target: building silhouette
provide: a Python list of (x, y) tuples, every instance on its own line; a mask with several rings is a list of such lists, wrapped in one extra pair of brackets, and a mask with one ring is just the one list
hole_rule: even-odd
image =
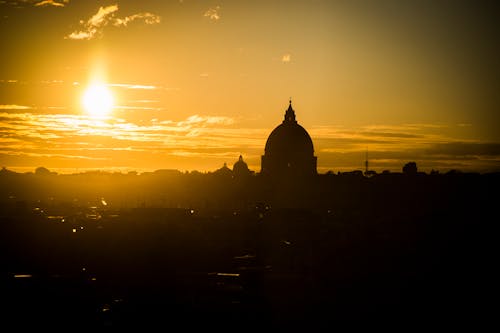
[(220, 168), (214, 171), (214, 174), (218, 176), (228, 177), (231, 178), (233, 173), (231, 169), (228, 167), (226, 162), (224, 162), (223, 166)]
[(240, 155), (238, 161), (234, 163), (233, 168), (233, 176), (236, 178), (246, 177), (251, 175), (251, 171), (249, 169), (247, 164), (243, 159), (242, 155)]
[(272, 131), (267, 140), (265, 147), (265, 152), (261, 160), (261, 174), (275, 178), (286, 177), (301, 177), (315, 175), (317, 174), (317, 158), (314, 154), (314, 149), (312, 140), (308, 133), (302, 126), (297, 123), (295, 113), (292, 107), (290, 99), (288, 110), (286, 110), (283, 122)]

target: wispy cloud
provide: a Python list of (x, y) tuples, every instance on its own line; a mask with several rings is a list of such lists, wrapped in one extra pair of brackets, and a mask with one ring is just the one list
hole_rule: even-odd
[(92, 16), (91, 18), (86, 21), (82, 20), (79, 22), (83, 29), (74, 31), (65, 37), (66, 39), (81, 40), (89, 40), (101, 36), (103, 28), (109, 24), (117, 27), (126, 26), (132, 21), (141, 20), (146, 24), (155, 24), (160, 23), (161, 20), (159, 16), (148, 12), (140, 13), (135, 14), (121, 18), (115, 17), (115, 13), (119, 10), (118, 5), (115, 4), (104, 7), (100, 7), (97, 13)]
[(364, 151), (368, 149), (371, 151), (400, 151), (404, 146), (404, 149), (420, 149), (426, 147), (431, 144), (434, 144), (457, 141), (451, 137), (444, 134), (441, 127), (433, 124), (404, 124), (397, 126), (378, 125), (364, 126), (356, 128), (349, 128), (325, 126), (312, 128), (310, 131), (311, 135), (316, 139), (317, 146), (325, 152), (341, 152)]
[(108, 84), (108, 86), (115, 87), (117, 87), (129, 89), (134, 89), (153, 90), (160, 89), (161, 87), (156, 86), (152, 85), (148, 85), (130, 84), (112, 83), (113, 84)]
[(188, 157), (193, 158), (193, 157), (200, 158), (212, 157), (221, 158), (221, 157), (228, 158), (233, 158), (234, 160), (235, 155), (235, 151), (215, 152), (202, 152), (198, 151), (180, 150), (175, 150), (170, 153), (170, 154), (176, 156)]
[(44, 1), (39, 1), (34, 4), (36, 6), (47, 6), (64, 7), (68, 2), (69, 4), (69, 0), (62, 0), (62, 2), (57, 2), (53, 0), (42, 0)]
[(4, 4), (12, 5), (18, 7), (32, 6), (41, 7), (49, 6), (60, 7), (64, 7), (68, 2), (69, 4), (69, 0), (57, 0), (59, 1), (53, 0), (10, 0), (6, 1), (0, 1), (0, 4), (6, 3)]
[(143, 20), (147, 24), (157, 24), (161, 22), (160, 17), (154, 14), (145, 12), (146, 13), (141, 13), (135, 14), (122, 18), (116, 18), (113, 23), (114, 26), (127, 26), (129, 22), (131, 22), (137, 20)]
[(165, 108), (159, 107), (151, 107), (137, 106), (121, 105), (117, 105), (119, 106), (115, 106), (114, 109), (123, 110), (134, 110), (153, 111), (160, 111), (164, 109)]
[[(30, 165), (35, 158), (42, 162), (49, 158), (67, 161), (95, 161), (95, 164), (85, 164), (94, 167), (102, 166), (99, 161), (108, 161), (115, 166), (137, 167), (159, 162), (158, 156), (162, 156), (161, 161), (191, 161), (193, 168), (207, 168), (209, 162), (217, 165), (221, 162), (235, 160), (242, 153), (254, 170), (258, 170), (266, 141), (272, 128), (245, 128), (239, 119), (218, 115), (195, 114), (178, 121), (153, 118), (146, 122), (143, 118), (135, 122), (120, 117), (94, 118), (85, 115), (55, 114), (38, 114), (22, 108), (15, 109), (10, 106), (0, 113), (0, 163), (7, 165), (13, 161)], [(420, 170), (436, 169), (440, 170), (453, 169), (483, 171), (500, 169), (500, 143), (479, 141), (453, 137), (445, 125), (425, 124), (403, 124), (399, 125), (382, 125), (348, 128), (341, 126), (320, 126), (307, 128), (313, 140), (319, 172), (363, 169), (367, 149), (371, 169), (378, 171), (386, 170), (399, 171), (407, 161), (416, 161)]]
[(32, 107), (28, 106), (20, 105), (11, 104), (7, 105), (0, 105), (0, 110), (19, 110), (32, 109)]
[(368, 152), (371, 169), (380, 171), (384, 169), (395, 171), (401, 171), (401, 167), (408, 161), (416, 161), (419, 167), (425, 170), (436, 169), (456, 169), (476, 171), (485, 171), (498, 170), (500, 166), (500, 144), (493, 142), (483, 142), (478, 140), (458, 138), (447, 134), (450, 127), (442, 124), (403, 124), (401, 125), (373, 125), (347, 129), (340, 126), (333, 127), (325, 126), (312, 128), (309, 132), (313, 139), (318, 158), (318, 167), (324, 171), (328, 169), (345, 170), (364, 169), (365, 153)]
[[(153, 121), (148, 125), (140, 125), (117, 118), (95, 119), (87, 116), (54, 114), (14, 113), (5, 113), (0, 113), (0, 138), (16, 138), (20, 140), (28, 140), (32, 141), (52, 139), (62, 139), (70, 141), (76, 137), (99, 136), (129, 141), (150, 142), (164, 142), (172, 140), (178, 144), (193, 145), (185, 137), (196, 130), (207, 130), (215, 137), (224, 136), (224, 128), (235, 123), (234, 119), (221, 116), (207, 116), (193, 115), (182, 121), (175, 122), (171, 121)], [(217, 138), (212, 142), (218, 142)]]
[(81, 20), (79, 24), (83, 26), (83, 30), (73, 32), (65, 38), (79, 40), (84, 39), (88, 40), (94, 38), (96, 34), (101, 33), (101, 29), (106, 25), (113, 19), (112, 14), (118, 10), (118, 5), (111, 5), (106, 7), (100, 7), (97, 13), (85, 22), (86, 21)]
[(204, 17), (208, 17), (211, 21), (217, 21), (220, 19), (220, 15), (219, 10), (220, 12), (220, 6), (215, 6), (217, 7), (210, 8), (204, 13)]
[(234, 124), (235, 120), (232, 118), (221, 116), (201, 116), (196, 114), (187, 118), (185, 121), (182, 121), (178, 123), (179, 126), (183, 126), (196, 124), (204, 126), (214, 124), (229, 125)]
[(52, 154), (75, 154), (92, 157), (96, 156), (96, 148), (104, 158), (121, 151), (130, 152), (140, 152), (144, 155), (138, 159), (150, 158), (157, 153), (174, 156), (195, 156), (211, 158), (218, 156), (232, 156), (236, 158), (242, 152), (259, 156), (267, 130), (241, 129), (233, 127), (235, 120), (227, 117), (218, 116), (194, 115), (182, 121), (163, 121), (151, 120), (150, 124), (144, 123), (135, 124), (118, 118), (96, 119), (79, 115), (54, 115), (23, 113), (0, 113), (0, 154), (13, 155), (37, 153)]

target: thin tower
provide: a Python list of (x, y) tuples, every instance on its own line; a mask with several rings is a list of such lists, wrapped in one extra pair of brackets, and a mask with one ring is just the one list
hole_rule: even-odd
[(365, 175), (369, 174), (368, 173), (368, 150), (366, 150), (365, 159)]

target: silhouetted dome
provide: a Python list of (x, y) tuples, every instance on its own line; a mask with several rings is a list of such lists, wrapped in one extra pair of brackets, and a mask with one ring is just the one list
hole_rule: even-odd
[(227, 163), (224, 163), (224, 164), (221, 168), (216, 170), (214, 173), (215, 175), (222, 176), (231, 176), (232, 174), (232, 170), (227, 167)]
[(242, 156), (240, 155), (238, 160), (233, 166), (233, 173), (235, 177), (249, 175), (250, 173), (250, 171), (247, 164), (244, 162)]
[(266, 143), (265, 150), (265, 154), (275, 154), (286, 155), (301, 154), (310, 155), (314, 154), (313, 143), (307, 131), (299, 124), (285, 121), (273, 130), (269, 136)]
[(314, 154), (313, 142), (307, 131), (295, 121), (295, 114), (290, 101), (290, 105), (286, 111), (283, 122), (272, 131), (267, 140), (265, 148), (265, 153), (262, 157), (262, 172), (265, 174), (282, 175), (291, 173), (297, 175), (316, 174), (316, 158)]

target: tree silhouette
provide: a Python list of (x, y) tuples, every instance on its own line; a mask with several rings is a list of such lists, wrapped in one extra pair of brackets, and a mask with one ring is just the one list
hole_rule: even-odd
[(416, 162), (407, 162), (403, 167), (403, 173), (407, 175), (416, 175), (417, 173), (417, 167)]

